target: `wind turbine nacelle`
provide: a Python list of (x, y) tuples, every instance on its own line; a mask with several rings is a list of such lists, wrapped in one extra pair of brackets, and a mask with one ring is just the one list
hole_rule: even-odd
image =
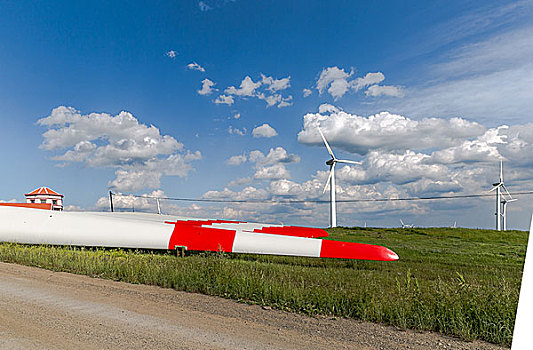
[(326, 164), (330, 166), (334, 164), (334, 159), (331, 159), (327, 161), (326, 160)]

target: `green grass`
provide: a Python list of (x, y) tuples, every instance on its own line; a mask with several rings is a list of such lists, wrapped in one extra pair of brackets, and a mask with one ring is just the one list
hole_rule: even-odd
[(329, 230), (332, 239), (384, 245), (397, 252), (401, 260), (394, 262), (381, 262), (270, 256), (220, 254), (191, 254), (182, 259), (170, 254), (117, 250), (87, 249), (9, 244), (0, 244), (0, 260), (128, 282), (148, 284), (188, 291), (220, 296), (250, 303), (256, 303), (284, 310), (306, 313), (339, 316), (421, 330), (429, 330), (456, 336), (466, 340), (479, 339), (506, 346), (511, 343), (528, 234), (521, 231), (498, 232), (490, 230), (450, 229), (446, 228), (385, 229), (369, 228), (338, 228)]

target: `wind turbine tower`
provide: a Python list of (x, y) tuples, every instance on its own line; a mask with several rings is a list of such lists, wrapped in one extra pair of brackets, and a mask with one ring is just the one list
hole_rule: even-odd
[(325, 193), (329, 183), (330, 189), (330, 227), (337, 227), (336, 212), (336, 194), (335, 171), (335, 167), (336, 163), (360, 164), (362, 163), (349, 160), (345, 160), (337, 159), (322, 132), (319, 128), (318, 130), (323, 140), (325, 146), (328, 152), (332, 158), (325, 163), (330, 166), (330, 170), (327, 181), (324, 188), (323, 193)]
[[(515, 201), (518, 199), (513, 199), (511, 195), (507, 189), (504, 184), (503, 173), (503, 162), (504, 161), (500, 160), (500, 169), (499, 182), (493, 184), (493, 187), (490, 191), (496, 190), (496, 214), (495, 212), (496, 220), (496, 230), (501, 231), (502, 229), (502, 220), (503, 222), (503, 230), (506, 231), (507, 229), (507, 221), (506, 217), (507, 213), (507, 204)], [(508, 197), (507, 199), (502, 191), (502, 188)]]

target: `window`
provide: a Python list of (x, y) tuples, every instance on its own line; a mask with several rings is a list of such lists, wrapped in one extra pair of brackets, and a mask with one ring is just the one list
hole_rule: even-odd
[(36, 200), (32, 199), (31, 198), (30, 203), (35, 203), (35, 201)]
[(57, 200), (52, 200), (53, 204), (53, 205), (57, 205)]
[(46, 200), (45, 199), (41, 199), (40, 202), (42, 203), (46, 203)]

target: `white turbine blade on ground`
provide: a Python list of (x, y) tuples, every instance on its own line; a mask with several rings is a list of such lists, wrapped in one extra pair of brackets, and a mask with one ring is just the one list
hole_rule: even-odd
[(330, 167), (330, 171), (328, 176), (327, 181), (324, 188), (323, 193), (325, 193), (330, 182), (333, 172), (334, 166), (335, 168), (335, 163), (333, 163)]
[(333, 157), (331, 158), (336, 159), (331, 148), (328, 143), (325, 137), (319, 127), (318, 130), (328, 151), (328, 153)]
[(337, 160), (338, 163), (342, 163), (355, 164), (360, 165), (363, 163), (361, 162), (354, 161), (348, 160)]

